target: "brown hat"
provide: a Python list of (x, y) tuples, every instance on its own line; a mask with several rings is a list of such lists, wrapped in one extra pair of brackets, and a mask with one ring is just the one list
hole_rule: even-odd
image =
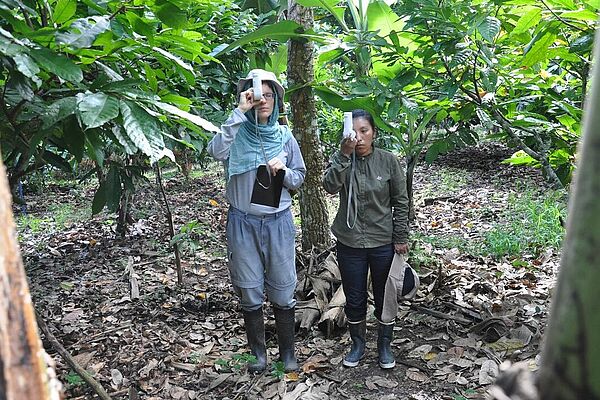
[(252, 81), (253, 75), (257, 73), (261, 80), (262, 81), (267, 81), (272, 82), (277, 92), (279, 98), (280, 104), (283, 104), (285, 91), (283, 87), (279, 82), (273, 72), (267, 71), (260, 69), (254, 69), (250, 71), (245, 79), (240, 79), (237, 85), (237, 93), (240, 94), (244, 89), (247, 83)]

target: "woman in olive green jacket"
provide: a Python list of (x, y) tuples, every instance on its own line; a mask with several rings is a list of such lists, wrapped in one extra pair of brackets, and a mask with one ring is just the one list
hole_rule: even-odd
[(375, 316), (379, 321), (377, 346), (380, 367), (385, 369), (395, 367), (395, 360), (390, 346), (393, 336), (394, 321), (381, 321), (385, 285), (393, 258), (395, 253), (407, 254), (408, 250), (408, 198), (406, 189), (405, 174), (397, 157), (390, 152), (374, 147), (373, 143), (376, 133), (373, 117), (365, 110), (353, 110), (352, 115), (355, 136), (342, 140), (340, 149), (334, 153), (323, 181), (325, 190), (330, 193), (340, 193), (340, 205), (331, 229), (337, 240), (336, 249), (346, 301), (345, 309), (353, 346), (342, 362), (345, 366), (354, 367), (364, 355), (365, 349), (367, 297), (367, 276), (370, 268), (375, 304)]

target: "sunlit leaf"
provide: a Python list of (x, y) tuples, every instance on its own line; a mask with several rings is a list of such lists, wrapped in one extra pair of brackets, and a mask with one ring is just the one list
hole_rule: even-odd
[(55, 5), (53, 10), (52, 17), (55, 23), (60, 25), (69, 20), (75, 14), (77, 5), (77, 0), (58, 0)]
[(511, 35), (516, 35), (524, 33), (530, 31), (528, 30), (537, 25), (541, 19), (542, 15), (541, 10), (542, 9), (536, 8), (524, 14), (518, 21), (514, 29), (512, 30)]
[(84, 125), (88, 128), (92, 128), (100, 126), (117, 117), (119, 113), (119, 100), (104, 93), (80, 93), (77, 95), (78, 101), (78, 106), (79, 114)]
[(109, 29), (109, 21), (107, 16), (90, 16), (88, 17), (79, 19), (74, 21), (69, 27), (69, 31), (65, 32), (58, 32), (56, 35), (56, 39), (57, 43), (66, 45), (76, 49), (87, 48), (91, 46), (98, 35), (103, 32)]

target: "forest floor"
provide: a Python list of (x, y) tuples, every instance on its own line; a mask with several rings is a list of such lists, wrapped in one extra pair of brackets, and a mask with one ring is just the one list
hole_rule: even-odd
[[(490, 146), (450, 153), (431, 165), (421, 163), (415, 174), (416, 218), (412, 226), (412, 250), (409, 262), (418, 268), (421, 279), (420, 292), (414, 301), (400, 306), (393, 345), (398, 366), (391, 370), (382, 370), (377, 365), (375, 320), (368, 321), (368, 347), (366, 356), (357, 368), (345, 369), (340, 362), (351, 341), (343, 328), (323, 332), (318, 324), (299, 331), (296, 346), (302, 370), (297, 374), (282, 375), (278, 364), (259, 376), (246, 373), (248, 353), (239, 303), (230, 286), (226, 261), (225, 226), (227, 208), (219, 166), (212, 163), (206, 171), (195, 171), (188, 182), (179, 174), (165, 177), (165, 186), (176, 228), (188, 227), (180, 242), (184, 284), (178, 287), (164, 204), (152, 181), (134, 198), (134, 223), (125, 238), (115, 236), (115, 215), (104, 213), (89, 218), (93, 189), (74, 182), (48, 184), (41, 194), (26, 195), (28, 216), (19, 218), (19, 238), (35, 306), (61, 344), (104, 386), (114, 399), (377, 399), (482, 399), (503, 361), (524, 362), (533, 371), (537, 369), (541, 339), (546, 323), (550, 296), (559, 264), (559, 250), (549, 247), (526, 248), (517, 256), (490, 256), (488, 250), (515, 235), (515, 200), (525, 196), (545, 196), (546, 188), (537, 170), (511, 167), (499, 162), (509, 154), (505, 148)], [(55, 360), (60, 380), (64, 383), (67, 399), (93, 399), (95, 394), (44, 339), (44, 345)], [(270, 361), (278, 359), (272, 312), (267, 304), (267, 335)], [(299, 261), (299, 277), (306, 276), (305, 265)]]

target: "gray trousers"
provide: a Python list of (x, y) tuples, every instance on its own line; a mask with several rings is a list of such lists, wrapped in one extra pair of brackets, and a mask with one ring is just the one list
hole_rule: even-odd
[(291, 212), (289, 208), (281, 212), (259, 216), (248, 214), (230, 206), (227, 222), (227, 244), (229, 260), (228, 266), (233, 287), (240, 299), (242, 308), (247, 311), (252, 311), (261, 307), (265, 299), (265, 295), (272, 304), (283, 309), (288, 309), (295, 306), (294, 294), (297, 281), (295, 262), (295, 229)]

